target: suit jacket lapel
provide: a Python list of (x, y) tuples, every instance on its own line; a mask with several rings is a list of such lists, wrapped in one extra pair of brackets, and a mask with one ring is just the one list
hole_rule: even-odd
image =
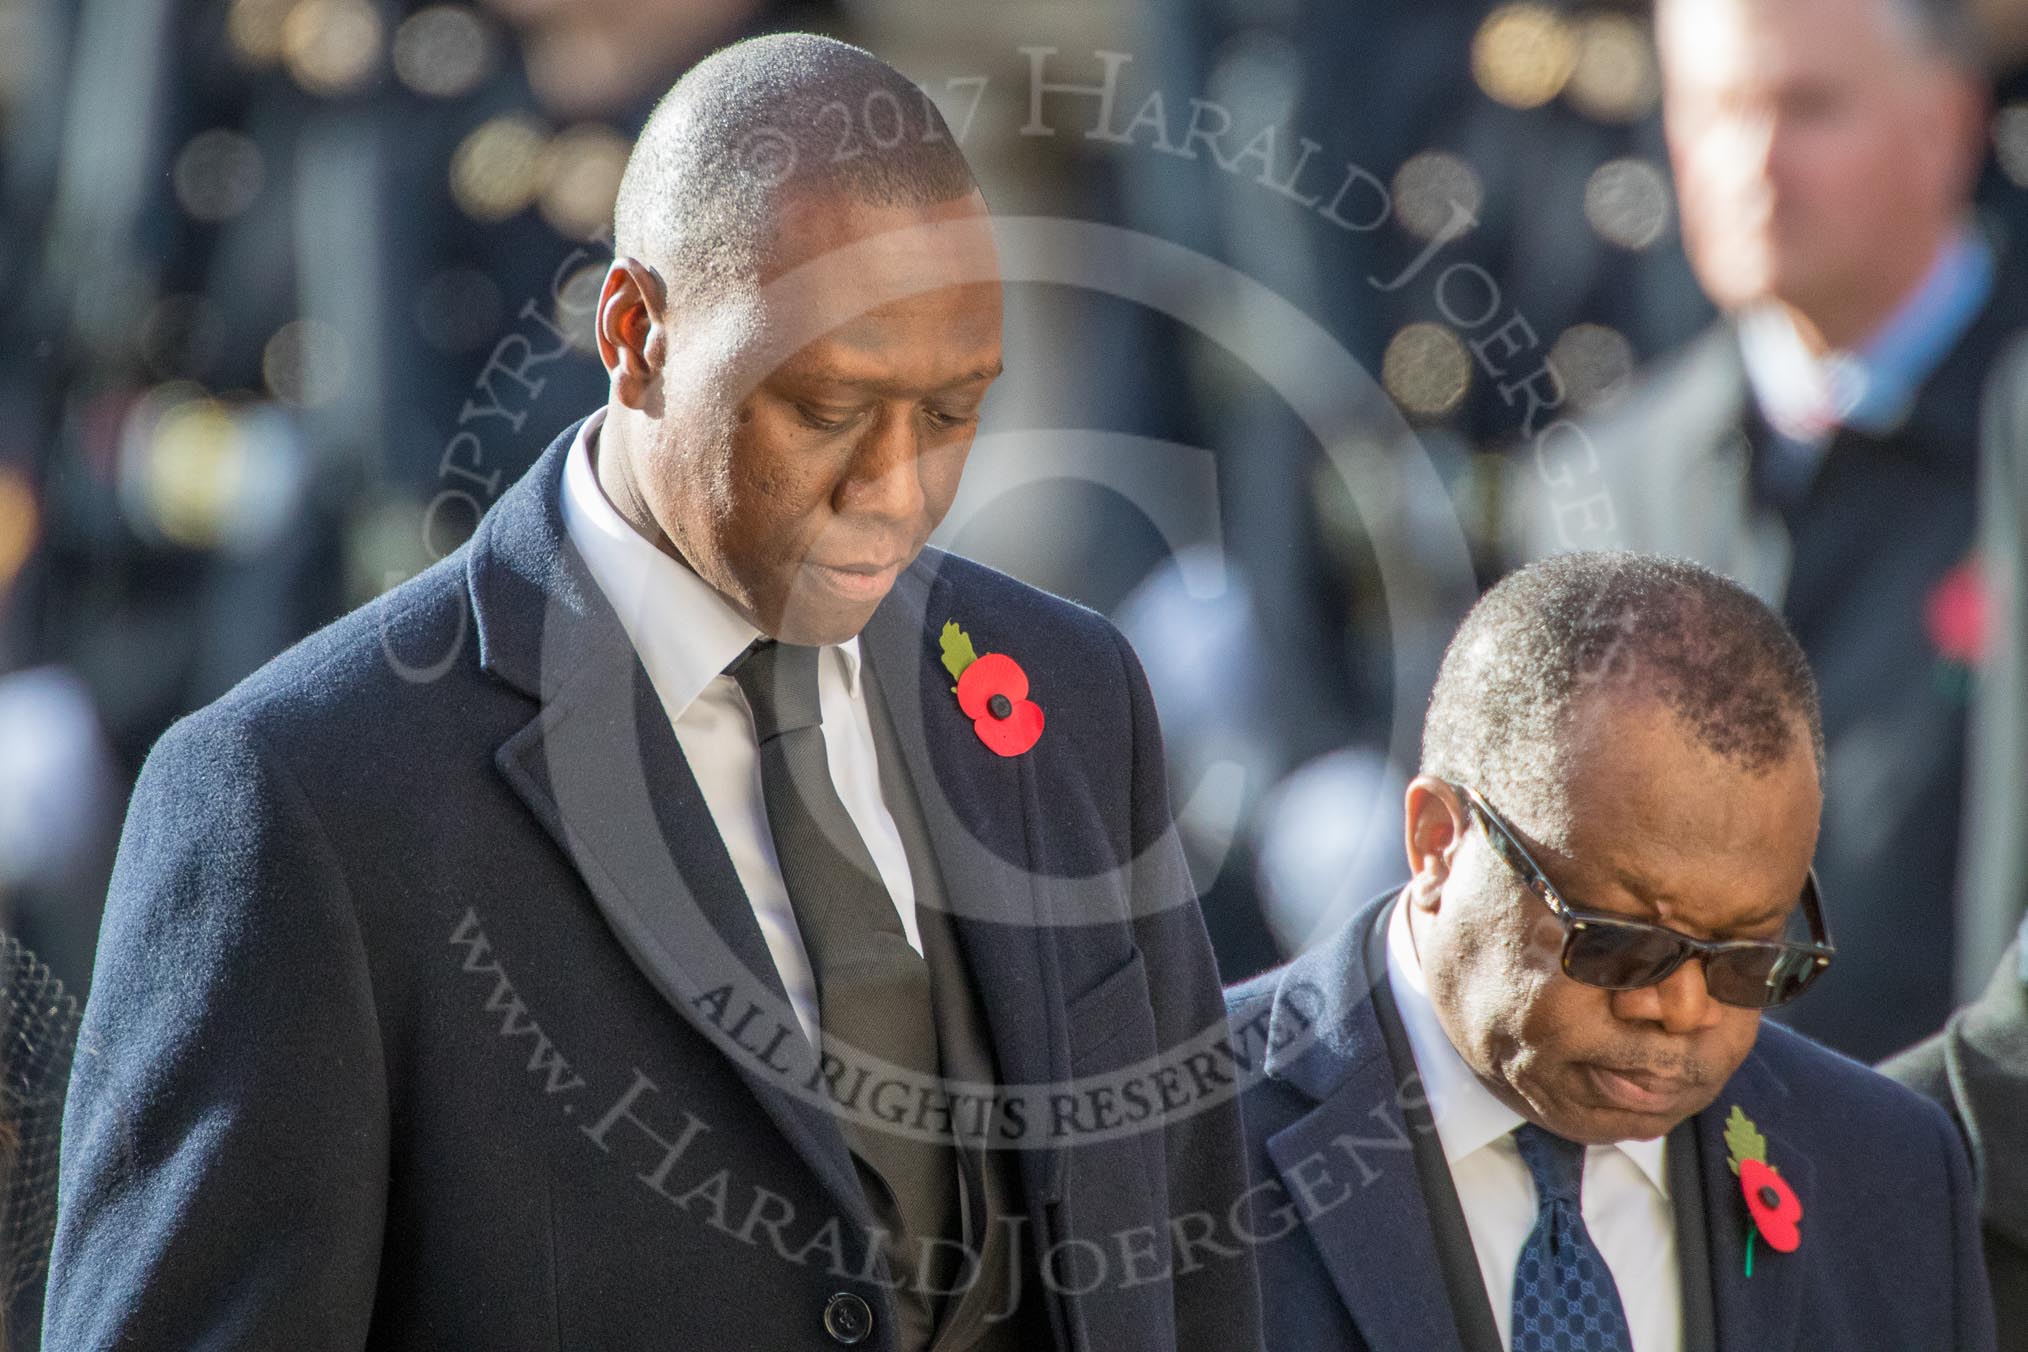
[[(1051, 892), (1034, 863), (1033, 832), (1038, 819), (1034, 755), (1002, 758), (984, 749), (951, 692), (952, 680), (942, 664), (938, 636), (945, 620), (962, 617), (940, 576), (941, 552), (928, 550), (899, 579), (861, 635), (861, 654), (869, 675), (870, 695), (900, 751), (927, 832), (955, 933), (983, 1002), (1002, 1085), (1045, 1087), (1069, 1079), (1070, 1059), (1060, 972), (1051, 958)], [(1054, 1150), (1021, 1150), (1024, 1184), (1034, 1205), (1060, 1196), (1061, 1162)]]
[[(1496, 1293), (1488, 1292), (1451, 1171), (1420, 1083), (1420, 1072), (1387, 977), (1385, 927), (1376, 921), (1365, 946), (1374, 1009), (1401, 1094), (1402, 1106), (1414, 1145), (1414, 1162), (1451, 1310), (1456, 1321), (1460, 1340), (1467, 1352), (1503, 1352), (1492, 1304)], [(1508, 1302), (1511, 1292), (1499, 1292), (1496, 1298)]]
[[(1780, 1135), (1787, 1090), (1764, 1068), (1758, 1056), (1751, 1054), (1712, 1106), (1697, 1116), (1695, 1133), (1702, 1178), (1718, 1348), (1723, 1352), (1757, 1352), (1800, 1347), (1798, 1324), (1805, 1268), (1811, 1240), (1810, 1209), (1814, 1169), (1803, 1146)], [(1723, 1133), (1732, 1107), (1738, 1106), (1766, 1139), (1767, 1162), (1778, 1170), (1803, 1204), (1802, 1248), (1791, 1254), (1775, 1252), (1754, 1236), (1752, 1276), (1746, 1276), (1747, 1238), (1751, 1222)]]
[(1300, 1207), (1307, 1231), (1363, 1338), (1375, 1352), (1446, 1352), (1466, 1346), (1453, 1308), (1403, 1105), (1421, 1100), (1418, 1088), (1398, 1082), (1374, 1002), (1363, 954), (1366, 936), (1387, 912), (1383, 904), (1369, 908), (1328, 942), (1293, 962), (1278, 987), (1269, 1033), (1268, 1074), (1287, 1081), (1319, 1101), (1315, 1108), (1267, 1140), (1267, 1150), (1293, 1200), (1315, 1195), (1318, 1205)]
[(572, 861), (623, 948), (676, 1011), (721, 1051), (846, 1214), (863, 1224), (871, 1221), (843, 1136), (812, 1085), (816, 1052), (800, 1031), (741, 885), (652, 686), (611, 610), (565, 538), (558, 505), (564, 456), (576, 426), (562, 433), (530, 473), (498, 502), (473, 541), (469, 570), (481, 665), (541, 702), (533, 719), (497, 749), (498, 769)]

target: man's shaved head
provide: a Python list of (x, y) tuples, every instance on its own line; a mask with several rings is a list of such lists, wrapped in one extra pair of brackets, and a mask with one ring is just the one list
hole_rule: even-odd
[(727, 47), (697, 65), (660, 101), (633, 148), (615, 206), (616, 251), (656, 268), (674, 304), (722, 296), (729, 285), (751, 285), (764, 268), (786, 196), (844, 196), (877, 207), (918, 207), (953, 201), (976, 191), (974, 177), (940, 113), (918, 87), (871, 52), (810, 33), (756, 37)]
[(602, 490), (633, 529), (695, 572), (756, 628), (788, 643), (841, 643), (859, 631), (951, 507), (988, 388), (1002, 370), (1002, 289), (989, 212), (944, 120), (917, 87), (865, 50), (796, 33), (741, 42), (708, 58), (675, 86), (653, 113), (631, 156), (616, 203), (617, 249), (597, 302), (597, 336), (611, 391), (593, 455)]

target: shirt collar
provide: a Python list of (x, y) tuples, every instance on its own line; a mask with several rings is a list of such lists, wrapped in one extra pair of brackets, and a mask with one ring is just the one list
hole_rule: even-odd
[[(606, 411), (602, 407), (587, 417), (566, 455), (561, 506), (567, 534), (616, 613), (672, 720), (681, 716), (711, 682), (761, 634), (730, 602), (688, 567), (634, 530), (609, 502), (597, 480), (593, 458)], [(856, 695), (860, 661), (858, 636), (825, 651), (836, 653), (848, 693)]]
[(1920, 388), (1966, 331), (1991, 293), (1995, 271), (1991, 248), (1972, 226), (1963, 227), (1947, 241), (1921, 282), (1873, 335), (1857, 347), (1816, 355), (1807, 348), (1788, 313), (1773, 304), (1758, 305), (1741, 314), (1738, 325), (1743, 362), (1760, 409), (1779, 435), (1810, 444), (1827, 437), (1832, 426), (1840, 424), (1876, 434), (1891, 430), (1905, 418)]
[[(1432, 1003), (1408, 921), (1408, 902), (1405, 890), (1397, 899), (1389, 914), (1386, 957), (1389, 982), (1447, 1162), (1451, 1165), (1485, 1147), (1495, 1144), (1525, 1122), (1524, 1118), (1494, 1096), (1464, 1062), (1442, 1026)], [(1665, 1160), (1665, 1138), (1615, 1142), (1665, 1199), (1670, 1193)]]

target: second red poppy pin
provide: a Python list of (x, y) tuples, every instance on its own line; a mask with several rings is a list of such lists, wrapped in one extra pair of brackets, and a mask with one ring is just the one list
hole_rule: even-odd
[(1751, 1119), (1735, 1104), (1726, 1122), (1725, 1134), (1731, 1167), (1738, 1177), (1751, 1222), (1747, 1255), (1747, 1275), (1751, 1275), (1752, 1243), (1755, 1233), (1770, 1248), (1783, 1253), (1795, 1252), (1801, 1241), (1799, 1225), (1803, 1212), (1801, 1201), (1777, 1169), (1766, 1160), (1767, 1142)]

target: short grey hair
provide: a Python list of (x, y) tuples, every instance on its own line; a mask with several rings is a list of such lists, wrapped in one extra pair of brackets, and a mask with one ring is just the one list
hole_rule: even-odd
[(1817, 689), (1802, 649), (1779, 616), (1744, 588), (1693, 562), (1621, 551), (1558, 554), (1508, 575), (1484, 595), (1468, 614), (1446, 650), (1425, 718), (1421, 772), (1478, 788), (1506, 810), (1540, 819), (1560, 812), (1571, 717), (1585, 698), (1636, 693), (1662, 703), (1695, 741), (1754, 774), (1766, 773), (1806, 742), (1822, 780), (1824, 745)]
[(939, 111), (916, 85), (873, 54), (843, 42), (803, 32), (756, 37), (725, 47), (695, 66), (656, 105), (629, 158), (615, 203), (615, 248), (658, 269), (672, 297), (711, 295), (729, 284), (752, 280), (764, 262), (784, 195), (845, 193), (879, 206), (927, 205), (957, 199), (977, 189), (973, 173)]

